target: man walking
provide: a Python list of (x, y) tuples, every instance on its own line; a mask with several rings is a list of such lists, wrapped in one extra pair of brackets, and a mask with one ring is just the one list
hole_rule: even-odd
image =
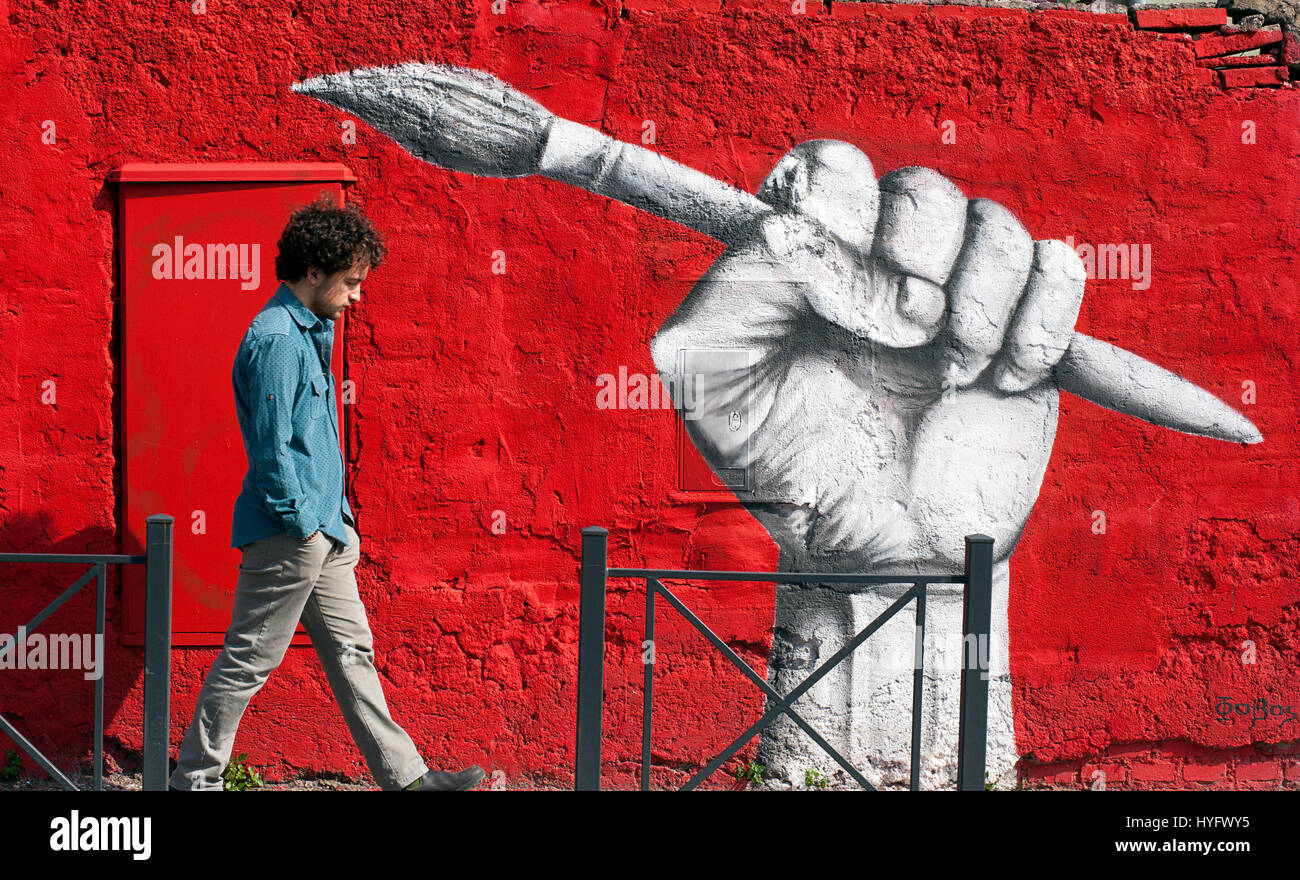
[(221, 651), (204, 682), (169, 785), (172, 790), (220, 790), (238, 726), (248, 702), (282, 660), (299, 620), (309, 635), (349, 729), (378, 784), (385, 790), (466, 790), (486, 775), (475, 765), (455, 773), (428, 769), (408, 735), (390, 716), (373, 661), (372, 638), (353, 572), (359, 557), (359, 537), (345, 492), (331, 364), (334, 323), (345, 308), (360, 301), (360, 287), (370, 268), (379, 266), (387, 250), (373, 226), (354, 206), (337, 207), (325, 196), (293, 213), (279, 240), (275, 269), (281, 284), (252, 322), (239, 347), (232, 372), (236, 408), (249, 466), (234, 508), (231, 545), (242, 551), (231, 623)]

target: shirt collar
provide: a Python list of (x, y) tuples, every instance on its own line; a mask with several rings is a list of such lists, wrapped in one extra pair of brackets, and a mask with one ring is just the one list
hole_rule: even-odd
[(333, 322), (322, 319), (305, 306), (293, 291), (292, 291), (282, 281), (275, 293), (275, 298), (288, 310), (300, 327), (310, 330), (315, 328), (318, 323), (325, 322), (327, 327)]

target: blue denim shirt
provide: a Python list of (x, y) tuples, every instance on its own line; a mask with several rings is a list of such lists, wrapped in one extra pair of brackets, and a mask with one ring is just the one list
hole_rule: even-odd
[(344, 465), (340, 449), (334, 381), (330, 368), (335, 321), (314, 315), (283, 282), (254, 318), (237, 351), (232, 372), (235, 404), (249, 466), (233, 509), (231, 547), (239, 547), (265, 536), (287, 533), (303, 540), (317, 529), (346, 546), (344, 520), (356, 527), (344, 488)]

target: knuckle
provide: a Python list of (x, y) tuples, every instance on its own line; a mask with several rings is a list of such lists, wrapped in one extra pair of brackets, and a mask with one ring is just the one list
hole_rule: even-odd
[(966, 221), (966, 200), (960, 189), (945, 177), (930, 169), (918, 167), (905, 167), (885, 175), (879, 180), (880, 206), (873, 253), (902, 272), (920, 277), (939, 285), (946, 283), (963, 243)]
[(860, 247), (869, 247), (875, 225), (879, 194), (873, 167), (868, 157), (851, 143), (831, 139), (818, 139), (799, 144), (784, 155), (760, 186), (757, 196), (782, 212), (801, 213), (814, 218), (847, 242)]
[(1054, 278), (1063, 279), (1080, 285), (1086, 281), (1086, 270), (1084, 264), (1075, 251), (1062, 241), (1053, 239), (1039, 241), (1035, 243), (1035, 268), (1044, 274)]
[(952, 306), (951, 324), (953, 335), (960, 344), (979, 354), (993, 354), (1001, 347), (1003, 336), (1019, 301), (1024, 293), (1033, 262), (1034, 242), (1016, 218), (1005, 207), (989, 199), (978, 198), (968, 201), (964, 243), (948, 285)]
[(907, 319), (932, 337), (937, 331), (946, 306), (946, 298), (943, 289), (921, 278), (909, 276), (903, 279), (898, 300), (898, 310), (901, 316)]
[(1027, 247), (1032, 241), (1027, 231), (1011, 211), (996, 201), (986, 198), (978, 197), (969, 200), (967, 204), (968, 219), (970, 224), (996, 231), (1011, 238)]

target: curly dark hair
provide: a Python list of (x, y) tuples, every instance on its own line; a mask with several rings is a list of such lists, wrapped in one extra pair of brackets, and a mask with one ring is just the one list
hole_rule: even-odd
[(372, 268), (380, 266), (387, 251), (383, 238), (356, 205), (338, 206), (329, 192), (323, 191), (313, 203), (301, 207), (293, 212), (279, 239), (275, 268), (277, 280), (294, 282), (301, 280), (312, 266), (326, 274), (331, 274), (348, 269), (361, 258), (367, 258)]

